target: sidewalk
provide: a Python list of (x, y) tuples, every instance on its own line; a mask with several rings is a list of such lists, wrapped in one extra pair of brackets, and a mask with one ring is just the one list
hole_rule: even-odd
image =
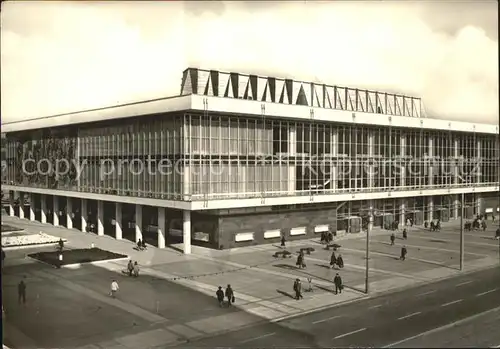
[[(186, 256), (169, 248), (162, 250), (154, 248), (141, 252), (132, 249), (135, 245), (129, 241), (118, 241), (109, 236), (100, 237), (92, 234), (5, 216), (4, 222), (16, 225), (34, 233), (41, 231), (67, 239), (69, 248), (85, 248), (94, 243), (96, 247), (127, 255), (141, 265), (141, 276), (136, 282), (123, 277), (124, 289), (130, 288), (128, 284), (134, 284), (133, 289), (124, 293), (123, 300), (112, 300), (106, 297), (107, 287), (111, 275), (121, 276), (127, 261), (102, 263), (91, 268), (38, 271), (28, 275), (55, 283), (77, 295), (84, 296), (138, 318), (151, 324), (154, 328), (147, 329), (142, 327), (139, 333), (119, 335), (112, 343), (108, 340), (96, 341), (98, 347), (135, 348), (138, 342), (148, 346), (150, 336), (156, 338), (150, 346), (163, 345), (225, 331), (263, 321), (273, 321), (365, 298), (363, 291), (365, 274), (363, 252), (355, 247), (366, 237), (364, 233), (336, 238), (335, 242), (341, 242), (343, 255), (347, 255), (345, 268), (340, 272), (346, 285), (345, 292), (339, 295), (332, 294), (332, 279), (337, 271), (327, 268), (331, 251), (325, 251), (317, 239), (288, 242), (286, 247), (292, 252), (301, 247), (314, 247), (316, 251), (305, 257), (309, 267), (303, 271), (295, 268), (295, 259), (275, 259), (271, 255), (280, 248), (271, 244), (219, 251), (193, 246), (193, 255)], [(385, 262), (372, 254), (370, 274), (373, 295), (455, 275), (458, 271), (438, 265), (416, 267), (418, 259), (403, 265), (389, 261)], [(210, 300), (208, 304), (217, 304), (214, 298), (217, 285), (225, 287), (228, 283), (232, 284), (237, 299), (234, 311), (220, 311), (211, 307), (205, 311), (194, 298), (180, 301), (181, 291), (174, 291), (173, 284), (187, 288)], [(302, 280), (303, 289), (307, 289), (307, 277), (312, 278), (313, 292), (305, 292), (303, 300), (297, 301), (291, 298), (293, 280), (298, 277)], [(486, 267), (495, 262), (489, 257), (468, 262), (468, 271)], [(176, 301), (180, 304), (184, 317), (177, 317), (171, 313)], [(392, 231), (373, 229), (371, 237), (389, 236)], [(158, 306), (154, 301), (166, 293), (169, 298)]]

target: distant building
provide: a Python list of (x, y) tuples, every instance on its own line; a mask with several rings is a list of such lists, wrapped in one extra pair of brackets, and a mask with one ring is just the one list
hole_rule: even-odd
[[(185, 253), (190, 253), (191, 243), (219, 249), (278, 241), (281, 234), (286, 234), (288, 240), (314, 237), (327, 230), (340, 234), (355, 233), (368, 224), (368, 216), (373, 215), (373, 226), (391, 226), (394, 221), (404, 224), (410, 217), (416, 225), (436, 218), (444, 221), (460, 217), (460, 196), (465, 193), (465, 216), (498, 210), (499, 164), (498, 126), (492, 125), (425, 118), (419, 98), (281, 79), (190, 68), (184, 71), (180, 96), (4, 124), (2, 128), (7, 134), (8, 172), (2, 186), (11, 191), (31, 194), (30, 218), (83, 229), (93, 223), (97, 234), (110, 234), (118, 238), (145, 239), (162, 248), (168, 243), (184, 242)], [(64, 158), (71, 166), (70, 172), (60, 168), (58, 177), (47, 171), (49, 164), (63, 163)]]

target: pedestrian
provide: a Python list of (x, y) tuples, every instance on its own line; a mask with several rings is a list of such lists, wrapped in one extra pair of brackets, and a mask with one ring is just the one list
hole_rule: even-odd
[[(21, 280), (18, 285), (18, 303), (21, 304), (26, 304), (26, 285), (24, 281), (25, 280)], [(23, 277), (26, 278), (26, 276)]]
[(485, 221), (482, 221), (481, 226), (482, 224), (483, 231), (485, 231), (487, 227), (487, 225)]
[(6, 255), (3, 249), (1, 249), (2, 266), (3, 268), (3, 264), (6, 257)]
[(221, 286), (219, 286), (217, 291), (216, 292), (216, 296), (220, 307), (223, 307), (224, 297), (224, 291), (223, 291)]
[(390, 237), (391, 245), (392, 247), (395, 243), (395, 235), (393, 232)]
[(139, 275), (139, 266), (137, 261), (136, 260), (133, 266), (133, 269), (134, 277), (138, 277)]
[(303, 299), (302, 290), (302, 286), (301, 282), (299, 278), (297, 278), (294, 283), (293, 288), (293, 289), (295, 292), (295, 298), (296, 300)]
[(401, 253), (400, 260), (405, 261), (407, 253), (407, 250), (406, 246), (403, 246), (401, 249)]
[(296, 264), (299, 268), (299, 269), (307, 267), (304, 261), (304, 252), (301, 250), (298, 257), (297, 256), (297, 260)]
[(116, 293), (118, 292), (119, 288), (119, 286), (116, 280), (113, 280), (111, 284), (110, 296), (113, 298), (116, 298)]
[(339, 254), (337, 258), (337, 264), (340, 270), (341, 269), (344, 267), (344, 262), (341, 254)]
[(341, 293), (343, 288), (342, 280), (338, 272), (334, 278), (335, 290), (335, 294)]
[(320, 241), (323, 245), (323, 243), (327, 243), (327, 241), (326, 232), (321, 232), (321, 236)]
[(228, 306), (231, 306), (232, 302), (233, 304), (235, 300), (234, 293), (233, 289), (232, 289), (230, 284), (228, 284), (226, 289), (225, 291), (225, 295), (228, 300)]
[(142, 250), (142, 246), (143, 244), (141, 239), (139, 238), (137, 242), (137, 248), (140, 252)]
[(500, 229), (499, 227), (496, 231), (495, 237), (497, 238), (495, 239), (500, 239)]
[(286, 239), (285, 240), (285, 236), (283, 233), (281, 236), (281, 247), (285, 247)]
[(405, 239), (406, 241), (407, 237), (407, 232), (406, 228), (404, 229), (403, 230), (403, 239)]
[(129, 260), (127, 267), (128, 275), (131, 276), (132, 276), (133, 270), (134, 270), (134, 266), (132, 260)]
[(337, 265), (337, 258), (335, 254), (335, 251), (333, 251), (330, 259), (330, 265), (333, 270), (334, 267), (336, 263)]
[(61, 251), (62, 253), (64, 246), (64, 242), (61, 237), (58, 243), (60, 252)]

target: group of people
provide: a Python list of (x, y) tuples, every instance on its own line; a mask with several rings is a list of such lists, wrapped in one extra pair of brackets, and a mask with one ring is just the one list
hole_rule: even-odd
[(139, 266), (137, 261), (133, 262), (132, 260), (129, 260), (127, 267), (127, 272), (130, 277), (132, 276), (137, 277), (139, 276)]
[(137, 249), (140, 251), (145, 250), (147, 249), (146, 242), (142, 239), (139, 238), (137, 242)]
[(235, 299), (234, 292), (230, 284), (228, 284), (224, 293), (222, 286), (219, 286), (217, 291), (216, 292), (216, 296), (219, 303), (219, 306), (222, 307), (224, 306), (224, 299), (227, 298), (227, 305), (228, 307), (235, 302)]
[(342, 269), (344, 267), (344, 263), (342, 255), (340, 253), (337, 257), (335, 254), (335, 251), (333, 251), (330, 260), (330, 265), (332, 269), (337, 265), (339, 269)]

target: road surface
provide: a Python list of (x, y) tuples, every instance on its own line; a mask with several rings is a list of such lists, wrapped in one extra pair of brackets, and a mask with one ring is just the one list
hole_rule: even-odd
[[(444, 347), (469, 346), (494, 347), (500, 345), (498, 331), (492, 331), (493, 322), (500, 323), (498, 319), (500, 311), (491, 311), (500, 307), (500, 267), (488, 269), (393, 293), (305, 315), (277, 323), (267, 323), (180, 345), (178, 347), (302, 347), (346, 347), (350, 346), (373, 347), (399, 346), (414, 347)], [(470, 321), (459, 325), (467, 333), (466, 344), (459, 345), (458, 329), (445, 329), (426, 335), (421, 334), (465, 319), (473, 317)], [(491, 313), (480, 316), (475, 316), (488, 311)]]

